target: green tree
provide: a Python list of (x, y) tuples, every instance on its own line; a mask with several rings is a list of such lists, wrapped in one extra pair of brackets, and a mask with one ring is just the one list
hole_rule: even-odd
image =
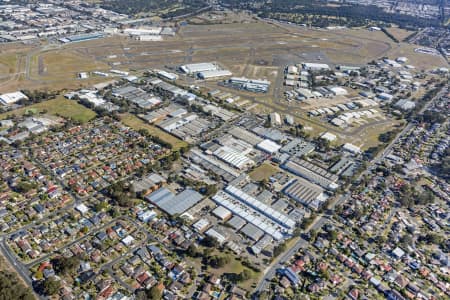
[(207, 236), (202, 240), (202, 244), (207, 247), (214, 248), (215, 248), (219, 246), (217, 239), (211, 236)]
[(240, 282), (246, 281), (250, 279), (252, 276), (252, 272), (250, 270), (246, 269), (243, 270), (243, 271), (239, 273), (237, 280)]
[[(17, 275), (6, 270), (2, 270), (0, 273), (0, 299), (5, 300), (34, 300), (35, 298), (30, 288), (28, 288), (22, 285), (17, 277)], [(4, 262), (0, 260), (0, 264), (4, 264)]]
[(50, 296), (54, 295), (60, 290), (61, 286), (61, 282), (52, 277), (51, 277), (44, 281), (43, 286), (43, 290), (45, 294)]
[(63, 275), (74, 274), (76, 270), (79, 266), (80, 262), (79, 258), (75, 256), (69, 257), (59, 256), (61, 257), (54, 258), (51, 262), (56, 273), (59, 274)]
[(162, 299), (162, 293), (160, 289), (159, 290), (158, 285), (154, 285), (154, 286), (150, 288), (150, 289), (146, 291), (147, 299), (152, 300), (157, 300)]

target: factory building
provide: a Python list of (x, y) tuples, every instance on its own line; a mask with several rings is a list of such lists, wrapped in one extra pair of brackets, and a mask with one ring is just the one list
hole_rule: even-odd
[(274, 112), (269, 115), (270, 121), (273, 126), (281, 126), (282, 124), (281, 117), (279, 113), (275, 112)]
[(350, 143), (345, 143), (342, 147), (342, 149), (352, 154), (357, 155), (361, 153), (362, 152), (360, 148)]
[(342, 87), (334, 86), (336, 87), (331, 87), (327, 88), (329, 91), (333, 93), (333, 95), (337, 96), (341, 96), (349, 94), (348, 93), (346, 89)]
[(202, 200), (203, 196), (197, 192), (191, 189), (187, 189), (176, 195), (166, 188), (163, 187), (145, 197), (146, 200), (157, 206), (171, 216), (181, 214)]
[(301, 138), (295, 138), (289, 142), (280, 149), (280, 152), (286, 153), (297, 157), (301, 157), (310, 153), (315, 150), (315, 145)]
[(229, 210), (222, 206), (219, 206), (213, 210), (212, 213), (215, 216), (221, 221), (223, 222), (228, 220), (232, 217), (232, 213)]
[(236, 88), (259, 93), (264, 93), (268, 92), (270, 85), (270, 81), (264, 80), (246, 79), (248, 78), (242, 77), (232, 77), (227, 83)]
[(170, 73), (163, 70), (161, 70), (157, 72), (158, 75), (165, 79), (169, 80), (174, 81), (178, 79), (178, 75), (174, 74), (175, 73)]
[(207, 219), (202, 218), (192, 225), (192, 226), (197, 232), (202, 233), (209, 227), (210, 223)]
[(0, 103), (3, 105), (11, 105), (21, 100), (28, 100), (28, 97), (24, 94), (22, 92), (18, 91), (19, 92), (8, 93), (0, 95)]
[(325, 64), (315, 63), (302, 63), (302, 68), (303, 70), (312, 71), (321, 71), (330, 70), (330, 69), (329, 65)]
[(69, 36), (59, 39), (59, 41), (63, 43), (80, 42), (92, 40), (102, 38), (104, 37), (103, 33), (90, 33), (88, 34), (81, 34)]
[(130, 28), (124, 29), (123, 33), (132, 36), (151, 36), (160, 35), (162, 28), (160, 27), (143, 27), (139, 28)]
[(277, 152), (281, 147), (280, 145), (268, 139), (265, 139), (256, 146), (259, 149), (269, 154), (273, 154)]
[(294, 221), (284, 214), (274, 209), (270, 206), (258, 200), (236, 187), (232, 185), (228, 185), (225, 189), (226, 192), (239, 200), (246, 205), (257, 211), (278, 224), (284, 228), (289, 231), (295, 227), (296, 222)]
[[(268, 234), (278, 241), (283, 240), (286, 229), (282, 227), (266, 216), (258, 211), (240, 201), (240, 200), (229, 194), (221, 191), (211, 198), (218, 204), (223, 206), (229, 210), (235, 215), (228, 223), (238, 222), (235, 226), (240, 226), (241, 228), (245, 225), (238, 221), (243, 220), (254, 225)], [(235, 219), (237, 215), (241, 219)]]
[(307, 99), (313, 99), (319, 97), (310, 90), (305, 88), (299, 88), (295, 90), (298, 95), (299, 95), (300, 99), (302, 98)]
[(180, 70), (187, 74), (191, 74), (189, 75), (196, 74), (202, 72), (211, 71), (215, 71), (219, 70), (218, 66), (216, 64), (212, 63), (198, 63), (196, 64), (189, 64), (180, 66)]
[(291, 159), (283, 164), (282, 167), (283, 168), (294, 174), (302, 177), (324, 188), (332, 191), (336, 190), (339, 186), (336, 182), (338, 181), (338, 176), (330, 173), (324, 169), (312, 164), (309, 162), (302, 159)]
[(218, 242), (220, 244), (224, 244), (227, 240), (228, 238), (225, 233), (221, 232), (219, 229), (215, 228), (209, 228), (205, 233), (207, 236), (215, 238)]
[(323, 189), (317, 185), (302, 179), (296, 179), (289, 184), (287, 186), (283, 191), (284, 194), (290, 197), (296, 201), (302, 204), (315, 211), (319, 209), (327, 199)]
[(255, 164), (255, 162), (240, 152), (237, 151), (227, 146), (222, 146), (212, 153), (216, 156), (216, 157), (230, 165), (240, 170), (249, 168)]
[(228, 70), (206, 70), (197, 73), (198, 78), (205, 80), (212, 79), (220, 78), (225, 77), (232, 76), (232, 73)]

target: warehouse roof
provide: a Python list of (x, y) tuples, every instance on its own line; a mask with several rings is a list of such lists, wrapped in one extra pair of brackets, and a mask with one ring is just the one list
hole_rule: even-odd
[(258, 200), (244, 192), (238, 188), (232, 185), (228, 185), (225, 189), (226, 192), (235, 197), (241, 201), (248, 206), (258, 211), (264, 215), (282, 226), (287, 229), (292, 229), (295, 225), (295, 221), (291, 220), (284, 214), (275, 210), (271, 206), (264, 203)]
[(218, 68), (215, 64), (211, 63), (199, 63), (195, 64), (189, 64), (181, 66), (180, 69), (184, 72), (190, 74), (207, 71), (213, 70), (217, 70)]
[[(224, 206), (235, 214), (240, 216), (248, 222), (256, 226), (273, 237), (277, 240), (283, 239), (283, 234), (280, 226), (270, 219), (264, 215), (257, 211), (251, 207), (246, 205), (240, 201), (236, 198), (220, 190), (212, 199), (217, 203)], [(233, 218), (231, 221), (233, 222)]]
[(221, 244), (222, 244), (227, 240), (227, 236), (219, 230), (216, 228), (210, 228), (204, 233), (208, 236), (210, 236), (214, 238)]
[(247, 224), (239, 231), (249, 238), (255, 241), (258, 241), (264, 235), (264, 231), (263, 231), (257, 227), (250, 223)]
[(313, 202), (317, 200), (320, 202), (324, 201), (326, 198), (324, 194), (324, 190), (320, 187), (305, 180), (301, 179), (296, 179), (289, 184), (284, 190), (283, 192), (295, 200), (307, 206), (308, 206)]
[(223, 220), (229, 218), (232, 214), (229, 210), (222, 206), (219, 206), (213, 210), (212, 213), (212, 214), (216, 216), (220, 219)]
[(241, 153), (227, 146), (223, 146), (214, 151), (214, 155), (220, 159), (233, 166), (239, 169), (245, 168), (250, 166), (254, 164), (254, 161), (249, 158)]
[(335, 182), (338, 180), (338, 176), (334, 174), (329, 173), (324, 169), (317, 166), (307, 161), (300, 159), (291, 159), (283, 164), (282, 167), (291, 172), (295, 174), (313, 182), (323, 187), (331, 190), (335, 190), (338, 186)]
[(234, 126), (228, 132), (236, 138), (240, 139), (254, 146), (262, 141), (263, 139), (251, 132), (243, 128)]
[(163, 187), (154, 192), (147, 196), (145, 198), (156, 205), (161, 209), (167, 213), (171, 215), (180, 214), (184, 212), (191, 207), (198, 203), (203, 197), (202, 195), (195, 191), (190, 189), (187, 189), (180, 193), (175, 195), (168, 189)]
[(283, 152), (287, 153), (300, 157), (309, 153), (313, 151), (315, 148), (314, 144), (311, 143), (303, 139), (299, 138), (295, 138), (282, 147), (280, 151)]
[(344, 150), (349, 152), (353, 154), (357, 154), (361, 153), (361, 151), (360, 147), (354, 145), (350, 143), (346, 143), (342, 146), (343, 150)]
[(19, 92), (8, 93), (0, 95), (0, 103), (4, 105), (9, 105), (14, 103), (20, 100), (24, 99), (28, 99), (28, 97), (24, 94), (22, 92), (18, 91)]
[(226, 70), (207, 70), (198, 73), (198, 77), (202, 78), (203, 79), (207, 79), (211, 78), (220, 77), (232, 76), (232, 74), (230, 71)]
[(228, 222), (228, 224), (233, 228), (237, 230), (241, 229), (246, 223), (246, 221), (242, 218), (236, 215), (235, 214)]
[(265, 139), (257, 145), (257, 148), (267, 153), (272, 154), (277, 152), (281, 147), (280, 145), (270, 140), (266, 139)]

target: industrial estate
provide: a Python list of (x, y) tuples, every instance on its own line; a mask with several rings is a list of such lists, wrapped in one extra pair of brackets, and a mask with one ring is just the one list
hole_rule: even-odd
[[(383, 19), (366, 21), (366, 26), (343, 26), (322, 11), (306, 24), (305, 13), (281, 11), (274, 3), (271, 13), (257, 14), (266, 1), (164, 1), (46, 1), (0, 1), (0, 226), (0, 299), (383, 299), (446, 299), (450, 297), (449, 257), (450, 184), (450, 97), (449, 72), (450, 34), (447, 24), (424, 24), (449, 13), (447, 1), (391, 1), (364, 2), (361, 7), (382, 9)], [(399, 16), (404, 23), (416, 14), (415, 2), (421, 2), (420, 28), (386, 21), (384, 14)], [(324, 1), (329, 5), (353, 7), (355, 1)], [(317, 26), (318, 18), (327, 18), (327, 26)]]

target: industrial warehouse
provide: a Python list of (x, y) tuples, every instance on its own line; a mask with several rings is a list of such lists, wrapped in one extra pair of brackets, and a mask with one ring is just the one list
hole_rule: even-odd
[(180, 66), (180, 70), (184, 73), (195, 77), (201, 79), (206, 80), (215, 79), (232, 76), (232, 74), (229, 70), (223, 69), (216, 63), (199, 63), (195, 64), (189, 64)]
[(163, 187), (145, 197), (145, 199), (154, 204), (164, 211), (170, 215), (182, 214), (187, 210), (202, 200), (203, 196), (195, 191), (187, 189), (180, 193), (176, 195), (167, 188)]
[(241, 90), (245, 90), (250, 92), (261, 93), (267, 93), (269, 89), (270, 85), (270, 81), (264, 80), (246, 79), (248, 78), (242, 77), (233, 77), (226, 81), (225, 80), (224, 85), (237, 89)]
[(287, 195), (296, 201), (302, 204), (315, 211), (322, 207), (323, 203), (326, 201), (327, 197), (324, 192), (322, 188), (303, 179), (299, 178), (292, 181), (283, 191)]
[(339, 177), (334, 174), (332, 174), (325, 170), (303, 159), (293, 158), (283, 164), (282, 167), (296, 175), (300, 176), (326, 189), (334, 191), (340, 186), (336, 183)]
[(113, 95), (119, 98), (121, 98), (134, 104), (140, 107), (140, 108), (149, 109), (161, 103), (161, 99), (160, 98), (150, 94), (139, 88), (132, 86), (125, 86), (119, 88), (113, 89)]

